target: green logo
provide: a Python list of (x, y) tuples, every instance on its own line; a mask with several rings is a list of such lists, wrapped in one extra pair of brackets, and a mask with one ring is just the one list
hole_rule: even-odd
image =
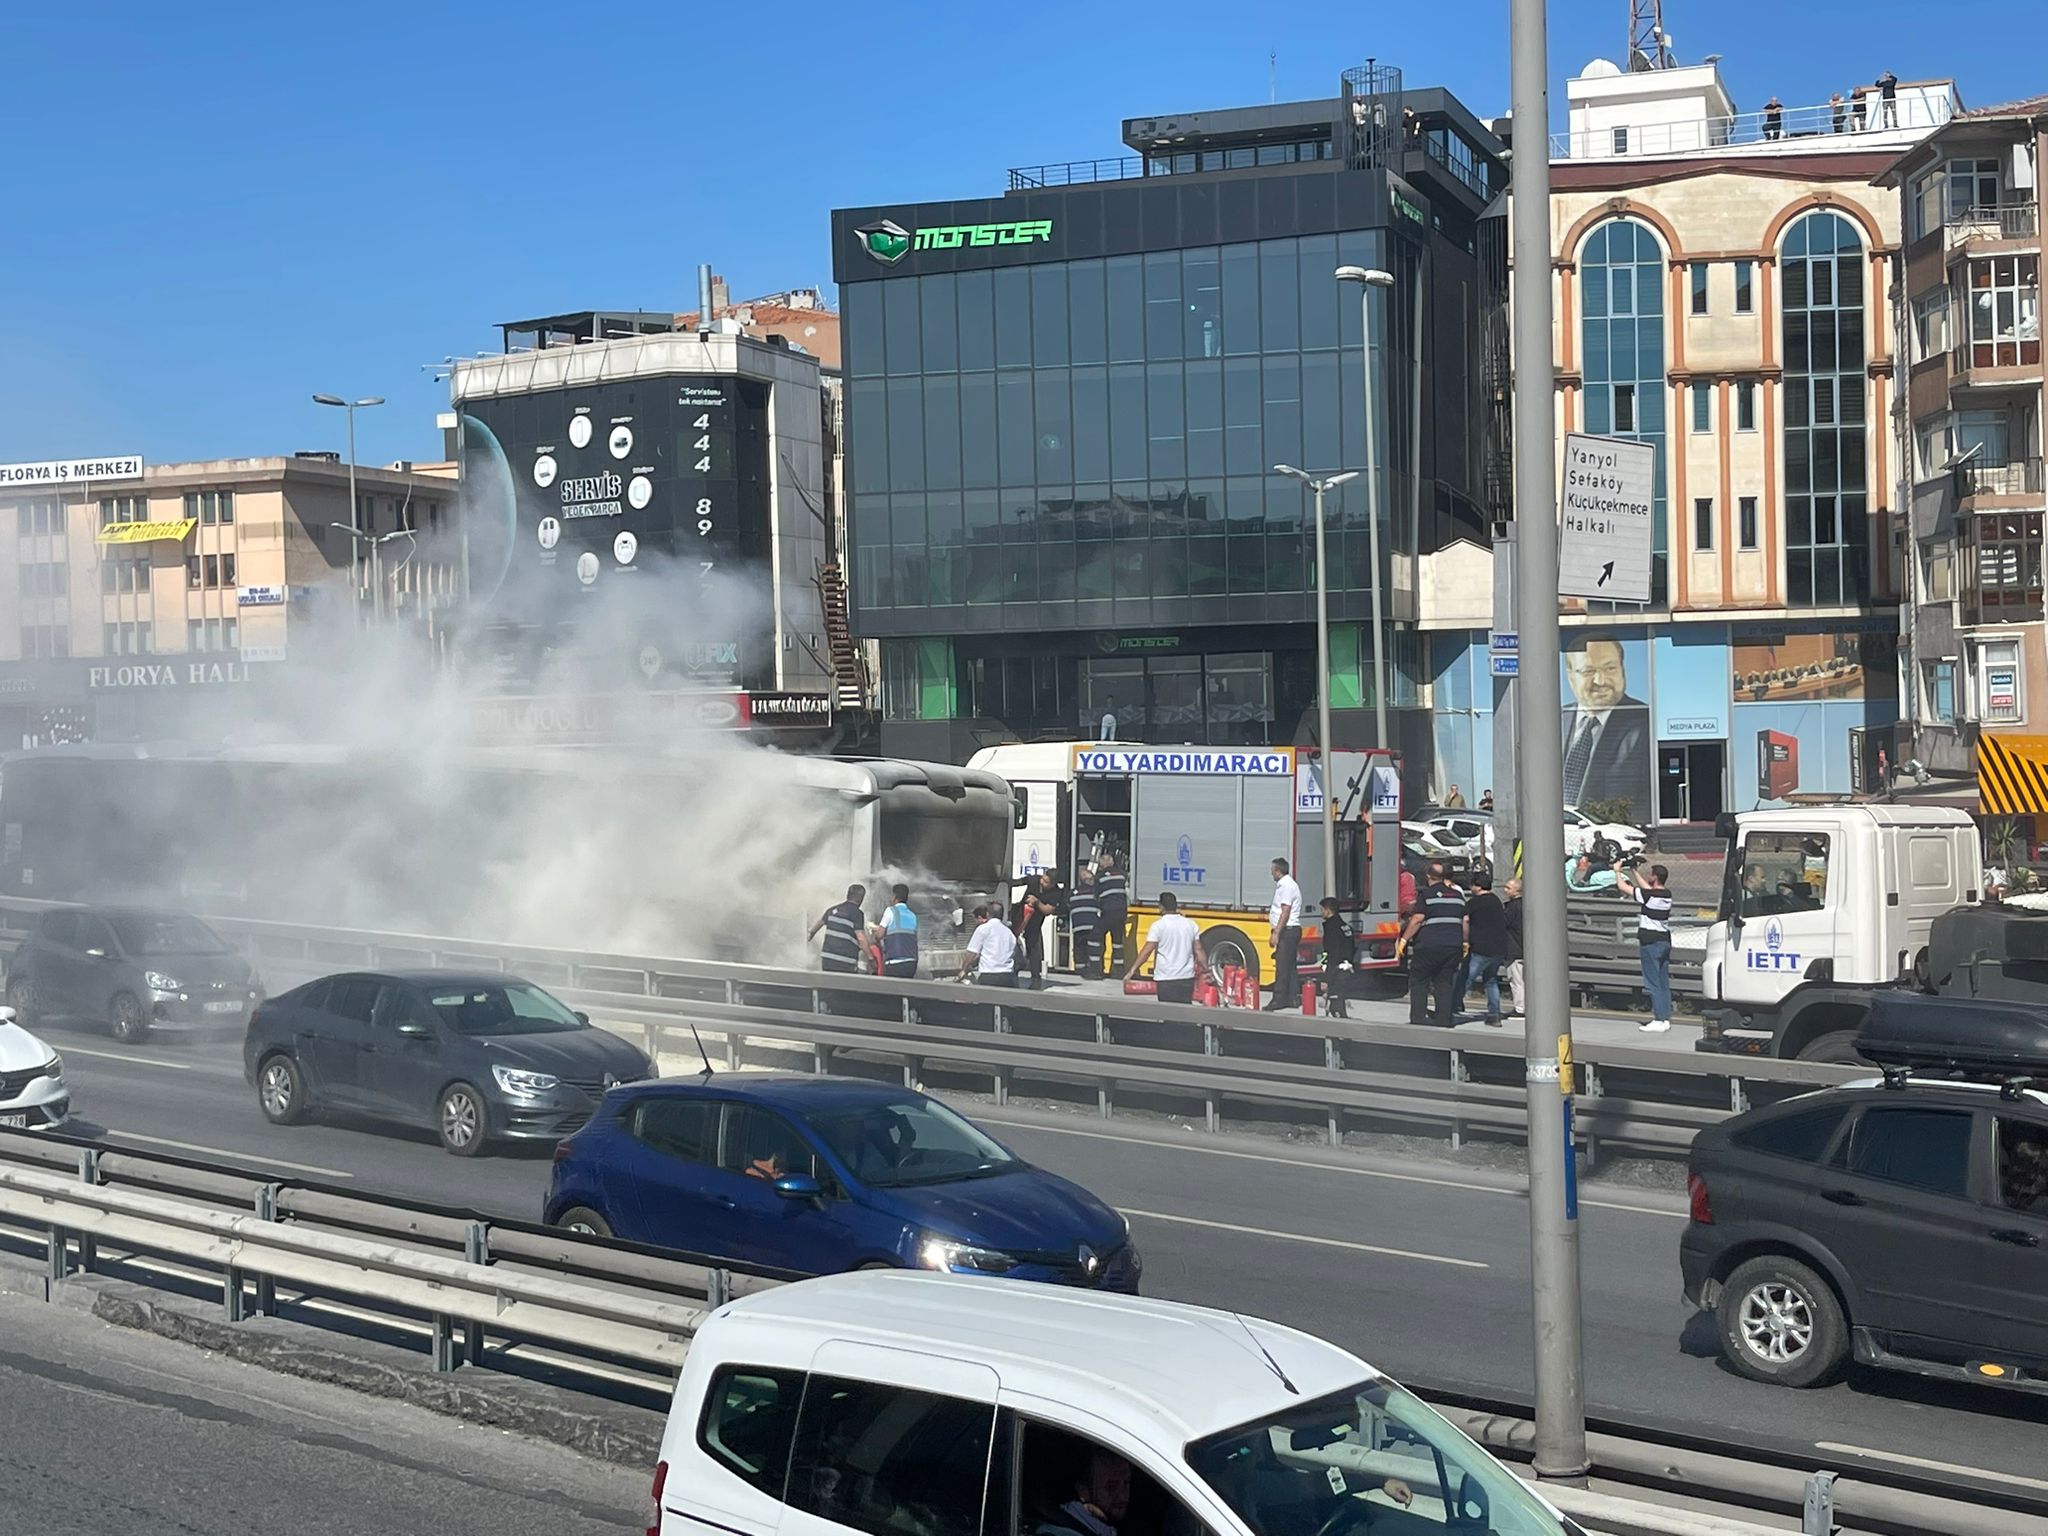
[(920, 251), (1050, 242), (1053, 221), (1031, 220), (976, 225), (923, 227), (912, 232), (891, 221), (885, 220), (862, 227), (856, 231), (862, 248), (871, 258), (884, 265), (894, 265), (913, 249)]
[(880, 263), (893, 265), (910, 251), (912, 238), (910, 232), (891, 221), (885, 220), (861, 228), (856, 232), (866, 253)]
[(1405, 196), (1398, 190), (1393, 190), (1392, 195), (1393, 208), (1397, 213), (1419, 225), (1426, 225), (1427, 221), (1423, 209), (1417, 204)]

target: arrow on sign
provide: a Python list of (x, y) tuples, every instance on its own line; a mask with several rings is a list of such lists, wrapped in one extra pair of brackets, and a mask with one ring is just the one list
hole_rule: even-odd
[(1604, 564), (1601, 574), (1596, 583), (1597, 586), (1604, 587), (1614, 573), (1615, 561), (1609, 560)]

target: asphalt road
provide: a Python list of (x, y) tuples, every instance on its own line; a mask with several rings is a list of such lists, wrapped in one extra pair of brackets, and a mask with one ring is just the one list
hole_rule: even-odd
[(102, 1324), (84, 1313), (13, 1297), (0, 1297), (0, 1394), (8, 1406), (6, 1432), (0, 1436), (0, 1505), (5, 1529), (55, 1536), (273, 1536), (280, 1531), (317, 1531), (352, 1536), (431, 1531), (444, 1536), (606, 1536), (644, 1527), (651, 1508), (646, 1474), (592, 1462), (554, 1447), (338, 1388), (324, 1387), (208, 1356), (188, 1346)]
[[(1102, 1122), (1085, 1116), (966, 1101), (961, 1106), (1031, 1160), (1083, 1183), (1130, 1214), (1147, 1262), (1148, 1292), (1273, 1317), (1328, 1336), (1412, 1382), (1527, 1401), (1531, 1386), (1526, 1202), (1517, 1175), (1438, 1160), (1299, 1146), (1258, 1135), (1212, 1137), (1163, 1122)], [(1925, 1460), (2038, 1480), (2048, 1404), (1862, 1371), (1827, 1391), (1800, 1393), (1752, 1385), (1730, 1374), (1680, 1297), (1675, 1253), (1684, 1211), (1674, 1192), (1591, 1181), (1582, 1192), (1588, 1402), (1594, 1411), (1713, 1438), (1731, 1431), (1796, 1449)], [(269, 1126), (241, 1077), (238, 1048), (228, 1044), (119, 1046), (95, 1035), (52, 1031), (64, 1053), (79, 1115), (108, 1128), (110, 1140), (138, 1148), (244, 1161), (303, 1178), (536, 1220), (550, 1169), (544, 1145), (465, 1162), (446, 1155), (429, 1136), (328, 1121), (290, 1129)]]

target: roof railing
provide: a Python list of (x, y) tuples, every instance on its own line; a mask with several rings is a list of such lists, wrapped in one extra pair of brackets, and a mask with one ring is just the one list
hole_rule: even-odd
[(1859, 137), (1932, 130), (1949, 122), (1955, 111), (1954, 97), (1944, 88), (1906, 88), (1888, 102), (1872, 91), (1851, 100), (1719, 116), (1704, 116), (1676, 122), (1617, 123), (1598, 130), (1550, 135), (1550, 148), (1553, 159), (1643, 158), (1717, 151), (1734, 147), (1812, 144), (1807, 147), (1844, 148)]

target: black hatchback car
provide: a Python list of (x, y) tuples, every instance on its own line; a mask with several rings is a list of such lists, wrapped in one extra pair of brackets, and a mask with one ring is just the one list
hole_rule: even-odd
[(1859, 1050), (1888, 1066), (1885, 1081), (1833, 1088), (1737, 1116), (1698, 1134), (1689, 1159), (1690, 1218), (1679, 1251), (1686, 1297), (1716, 1315), (1724, 1354), (1735, 1370), (1754, 1379), (1795, 1387), (1822, 1385), (1849, 1361), (2048, 1393), (2048, 1096), (2029, 1084), (2048, 1080), (2048, 1012), (2029, 1020), (1995, 1016), (2031, 1012), (1967, 1004), (1979, 1017), (1960, 1026), (2010, 1039), (2038, 1030), (2042, 1071), (2008, 1048), (1971, 1064), (1939, 1050), (1942, 1077), (1915, 1076), (1897, 1033), (1940, 1034), (1958, 1021), (1934, 999), (1902, 994), (1858, 1039)]
[(262, 1004), (250, 1022), (244, 1048), (245, 1077), (257, 1089), (263, 1114), (276, 1124), (294, 1124), (326, 1108), (435, 1129), (448, 1152), (473, 1157), (493, 1138), (560, 1139), (586, 1123), (610, 1088), (655, 1075), (643, 1051), (599, 1028), (533, 983), (506, 974), (423, 970), (391, 973), (346, 972), (307, 983)]
[(136, 1043), (155, 1030), (240, 1029), (263, 993), (250, 964), (197, 916), (173, 910), (112, 906), (55, 909), (45, 912), (8, 964), (6, 997), (25, 1027), (51, 1022), (101, 1022), (122, 1042)]

